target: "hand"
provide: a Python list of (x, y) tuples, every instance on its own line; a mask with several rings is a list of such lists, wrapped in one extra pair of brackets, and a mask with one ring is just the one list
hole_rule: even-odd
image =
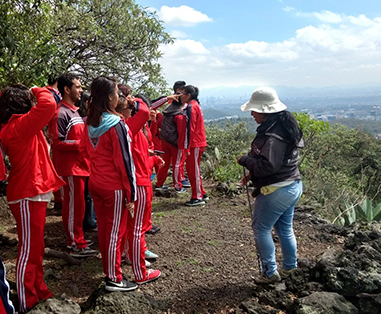
[(150, 110), (150, 118), (151, 122), (156, 122), (157, 119), (156, 114), (157, 114), (156, 110)]
[(251, 179), (251, 177), (250, 173), (247, 173), (245, 177), (243, 177), (240, 181), (241, 185), (246, 185)]
[(126, 202), (126, 209), (132, 213), (133, 215), (134, 209), (134, 202)]
[(178, 101), (178, 100), (180, 96), (181, 95), (175, 94), (174, 95), (170, 95), (166, 97), (168, 98), (166, 99), (174, 101)]
[(149, 156), (154, 156), (155, 154), (155, 153), (152, 149), (148, 149), (149, 153)]
[(159, 156), (158, 155), (158, 160), (157, 161), (159, 168), (161, 168), (165, 165), (165, 161)]
[(129, 106), (133, 106), (133, 104), (135, 99), (136, 98), (130, 95), (129, 94), (126, 98), (129, 105)]

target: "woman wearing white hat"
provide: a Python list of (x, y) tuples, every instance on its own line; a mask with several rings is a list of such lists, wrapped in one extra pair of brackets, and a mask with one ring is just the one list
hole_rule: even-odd
[[(302, 193), (302, 184), (298, 164), (299, 157), (298, 148), (303, 146), (302, 132), (298, 127), (296, 120), (290, 112), (286, 110), (286, 106), (280, 101), (275, 90), (266, 86), (255, 90), (248, 102), (241, 106), (241, 111), (251, 111), (251, 115), (259, 125), (256, 136), (251, 145), (251, 149), (249, 153), (238, 158), (238, 163), (250, 170), (250, 178), (259, 193), (256, 198), (252, 220), (252, 227), (257, 248), (260, 259), (262, 276), (255, 279), (256, 283), (262, 284), (278, 282), (287, 277), (297, 266), (297, 246), (292, 224), (293, 220), (294, 208)], [(282, 250), (282, 268), (278, 273), (275, 257), (275, 248), (271, 233), (273, 227), (278, 236)]]

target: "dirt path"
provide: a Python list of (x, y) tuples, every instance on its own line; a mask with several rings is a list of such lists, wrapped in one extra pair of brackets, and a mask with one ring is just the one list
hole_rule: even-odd
[[(250, 216), (245, 194), (232, 199), (211, 194), (211, 201), (205, 207), (188, 208), (182, 205), (190, 197), (187, 193), (175, 198), (154, 197), (153, 206), (153, 221), (161, 227), (162, 232), (156, 235), (147, 235), (146, 239), (149, 249), (158, 254), (160, 258), (151, 265), (161, 270), (163, 274), (159, 280), (140, 287), (142, 292), (167, 303), (169, 313), (229, 313), (244, 300), (251, 296), (254, 285), (251, 276), (258, 274), (258, 268), (252, 231), (250, 225)], [(103, 279), (100, 256), (88, 259), (78, 266), (69, 266), (63, 261), (45, 259), (44, 266), (47, 276), (46, 281), (55, 295), (65, 294), (76, 302), (81, 303), (99, 286)], [(299, 257), (314, 260), (329, 247), (341, 245), (341, 239), (337, 238), (320, 236), (321, 231), (315, 231), (313, 222), (304, 219), (295, 221), (295, 228), (299, 249)], [(58, 212), (49, 209), (46, 224), (46, 247), (66, 252), (61, 219)], [(17, 247), (1, 247), (1, 254), (5, 263), (15, 263)], [(8, 223), (5, 234), (11, 237), (16, 237), (16, 228)], [(94, 240), (97, 249), (97, 233), (87, 233), (86, 238)], [(131, 266), (123, 265), (124, 271), (132, 279)], [(14, 271), (8, 274), (9, 280), (14, 282)], [(208, 187), (208, 192), (213, 187)]]

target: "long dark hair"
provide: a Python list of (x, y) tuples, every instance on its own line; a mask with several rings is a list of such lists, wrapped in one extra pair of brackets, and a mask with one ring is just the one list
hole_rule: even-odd
[(5, 88), (1, 95), (0, 100), (0, 123), (2, 124), (7, 123), (13, 114), (24, 114), (30, 111), (34, 104), (34, 97), (32, 93), (25, 85), (19, 84), (15, 84)]
[(276, 113), (266, 114), (265, 113), (266, 121), (270, 122), (273, 121), (277, 121), (282, 124), (287, 134), (287, 140), (290, 141), (293, 146), (297, 147), (299, 143), (303, 136), (303, 132), (302, 131), (298, 126), (297, 121), (291, 112), (290, 112), (286, 110)]
[(199, 104), (200, 102), (198, 98), (199, 93), (199, 89), (196, 87), (192, 85), (186, 85), (183, 89), (186, 94), (190, 94), (191, 98), (191, 100), (196, 100)]
[(88, 101), (90, 97), (90, 93), (88, 91), (84, 91), (81, 95), (81, 99), (75, 104), (78, 108), (79, 106), (78, 112), (81, 117), (85, 117), (87, 116), (87, 112), (88, 110), (86, 102)]
[(91, 92), (89, 100), (89, 104), (88, 115), (86, 123), (91, 126), (98, 127), (101, 121), (102, 113), (107, 112), (120, 116), (122, 116), (114, 110), (110, 105), (109, 95), (113, 94), (117, 86), (117, 82), (115, 78), (102, 75), (94, 79), (91, 85), (90, 90)]

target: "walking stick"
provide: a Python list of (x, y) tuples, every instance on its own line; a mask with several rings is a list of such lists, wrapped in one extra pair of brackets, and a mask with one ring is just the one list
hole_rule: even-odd
[[(251, 205), (250, 195), (248, 187), (248, 184), (246, 178), (246, 169), (247, 168), (243, 167), (243, 173), (245, 184), (247, 195), (248, 202), (251, 216), (251, 221), (253, 224), (253, 209)], [(262, 274), (262, 266), (260, 258), (260, 255), (258, 251), (257, 245), (255, 243), (256, 248), (256, 252), (258, 265), (258, 269), (261, 276)]]

